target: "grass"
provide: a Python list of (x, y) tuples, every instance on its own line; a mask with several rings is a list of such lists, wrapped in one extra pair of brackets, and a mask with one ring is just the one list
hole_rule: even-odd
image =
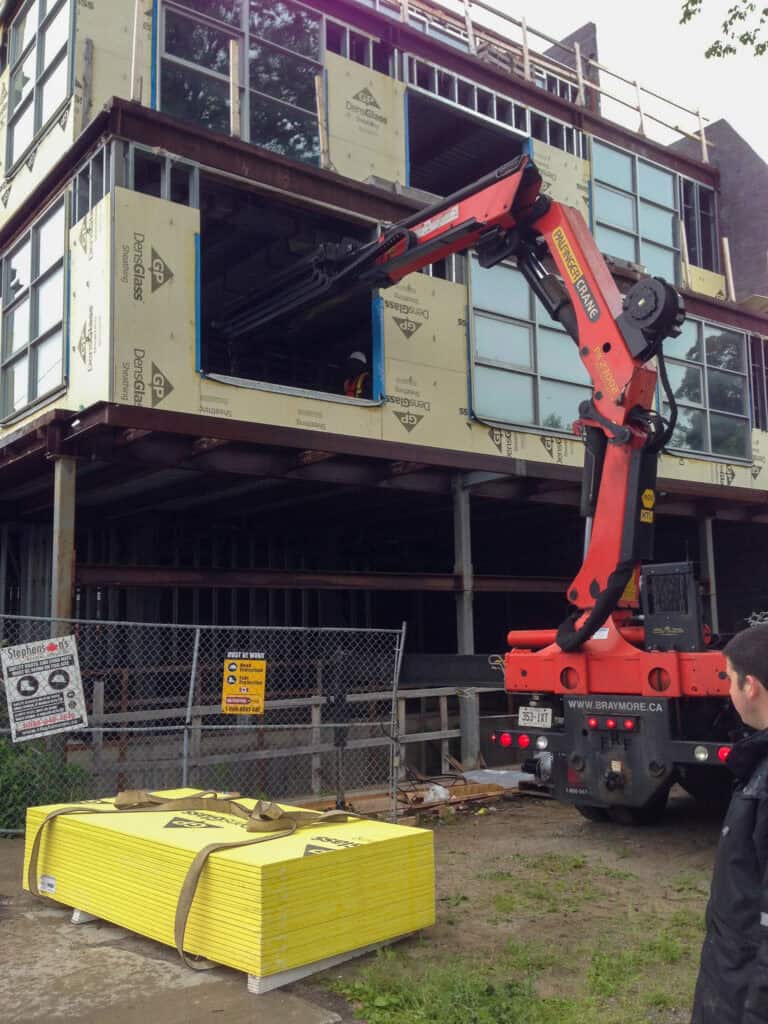
[(540, 1024), (671, 1024), (684, 1018), (690, 1005), (703, 932), (703, 909), (708, 885), (703, 875), (689, 870), (654, 885), (651, 891), (633, 872), (615, 869), (600, 859), (579, 855), (548, 854), (539, 857), (492, 858), (475, 877), (471, 898), (455, 892), (440, 898), (439, 922), (446, 925), (481, 921), (490, 931), (489, 941), (476, 944), (483, 952), (454, 946), (449, 938), (443, 948), (428, 933), (419, 940), (383, 951), (365, 965), (326, 979), (324, 983), (354, 1004), (358, 1016), (369, 1024)]

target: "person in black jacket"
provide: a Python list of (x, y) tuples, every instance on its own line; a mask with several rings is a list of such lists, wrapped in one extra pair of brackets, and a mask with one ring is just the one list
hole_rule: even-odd
[(768, 1024), (768, 625), (757, 625), (735, 636), (724, 649), (732, 703), (745, 724), (756, 731), (734, 745), (726, 763), (736, 777), (736, 787), (724, 821), (714, 867), (710, 897), (706, 914), (706, 935), (702, 950), (691, 1024)]

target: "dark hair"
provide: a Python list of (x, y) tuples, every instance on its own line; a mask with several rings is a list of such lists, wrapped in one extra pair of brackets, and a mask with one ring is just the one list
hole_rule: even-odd
[(756, 678), (768, 690), (768, 624), (762, 624), (748, 628), (735, 636), (725, 645), (724, 652), (738, 674), (741, 682), (745, 676), (750, 675)]

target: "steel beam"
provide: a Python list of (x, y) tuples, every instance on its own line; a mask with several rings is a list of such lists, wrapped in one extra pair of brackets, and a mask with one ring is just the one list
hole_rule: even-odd
[(59, 456), (54, 459), (54, 489), (52, 555), (51, 600), (51, 615), (55, 618), (70, 618), (72, 614), (72, 603), (75, 569), (75, 510), (77, 461), (69, 456)]
[(456, 596), (457, 654), (474, 654), (473, 577), (471, 546), (471, 516), (470, 491), (464, 484), (462, 476), (458, 475), (453, 478), (454, 556), (454, 571), (460, 580), (461, 590)]

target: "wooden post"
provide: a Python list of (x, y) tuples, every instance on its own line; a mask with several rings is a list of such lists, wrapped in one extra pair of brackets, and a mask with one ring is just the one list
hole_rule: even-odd
[(730, 252), (729, 241), (727, 237), (723, 236), (721, 240), (723, 267), (726, 280), (727, 297), (730, 302), (736, 302), (736, 294)]
[(230, 67), (229, 93), (230, 103), (230, 132), (233, 137), (241, 137), (240, 77), (240, 65), (239, 42), (235, 39), (231, 39), (229, 45)]
[(74, 581), (75, 551), (76, 460), (68, 456), (56, 456), (54, 460), (54, 489), (51, 596), (51, 614), (54, 619), (70, 619), (72, 615), (72, 602)]
[(524, 77), (527, 81), (531, 81), (531, 73), (530, 54), (528, 42), (527, 24), (525, 18), (521, 18), (521, 22), (523, 57), (523, 61)]
[(577, 105), (586, 106), (586, 99), (584, 83), (584, 78), (582, 65), (581, 48), (579, 42), (574, 42), (576, 72), (577, 76), (578, 92), (576, 101)]

